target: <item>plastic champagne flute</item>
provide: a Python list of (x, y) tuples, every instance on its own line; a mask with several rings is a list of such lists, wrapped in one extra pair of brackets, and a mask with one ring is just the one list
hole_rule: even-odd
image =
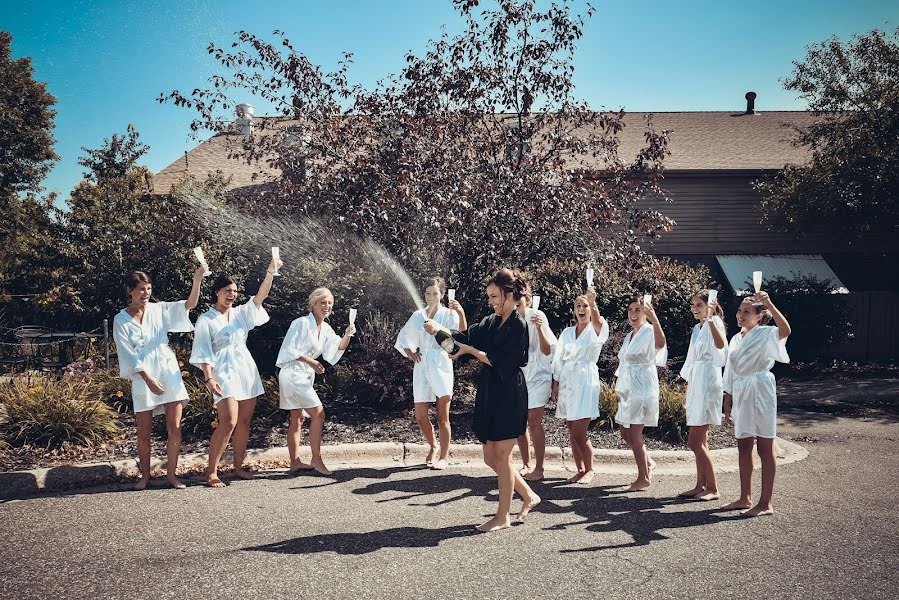
[(448, 302), (453, 302), (455, 299), (455, 294), (456, 290), (455, 288), (451, 288), (447, 290), (447, 296)]
[(762, 271), (753, 271), (753, 283), (756, 294), (761, 290), (762, 282)]
[(650, 306), (652, 303), (652, 295), (650, 294), (644, 294), (643, 298), (643, 302), (644, 306)]
[[(272, 247), (271, 249), (272, 257), (273, 259), (277, 259), (280, 258), (280, 248), (278, 247)], [(273, 277), (277, 277), (281, 275), (279, 274), (277, 268), (276, 268), (275, 272), (272, 273)]]
[(197, 259), (200, 264), (206, 267), (206, 269), (204, 273), (204, 277), (211, 275), (211, 271), (208, 269), (208, 265), (205, 259), (203, 251), (201, 247), (195, 247), (193, 250), (195, 255)]
[(357, 314), (357, 309), (355, 308), (350, 308), (349, 311), (349, 322), (351, 325), (355, 323), (356, 318)]
[(535, 311), (539, 310), (540, 303), (541, 297), (538, 295), (533, 295), (532, 298), (532, 304), (531, 308)]
[(587, 286), (588, 288), (594, 285), (594, 270), (591, 266), (586, 269), (586, 280)]
[(714, 289), (710, 290), (709, 289), (708, 300), (708, 304), (711, 304), (717, 302), (718, 292), (718, 290)]

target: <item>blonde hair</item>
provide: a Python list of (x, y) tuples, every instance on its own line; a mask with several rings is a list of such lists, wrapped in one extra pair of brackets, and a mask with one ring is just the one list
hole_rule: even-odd
[(311, 292), (308, 299), (308, 307), (311, 311), (315, 304), (322, 299), (329, 296), (333, 299), (333, 295), (328, 288), (324, 287), (318, 287)]
[(753, 309), (756, 314), (760, 315), (759, 325), (766, 325), (771, 321), (773, 317), (770, 311), (760, 302), (755, 302), (751, 297), (747, 297), (742, 300), (741, 304), (748, 303)]

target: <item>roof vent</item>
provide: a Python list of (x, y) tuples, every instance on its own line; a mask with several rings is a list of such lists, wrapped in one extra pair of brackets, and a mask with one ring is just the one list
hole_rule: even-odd
[(756, 114), (754, 106), (755, 100), (757, 95), (754, 91), (750, 91), (745, 94), (745, 99), (747, 100), (747, 104), (745, 114), (750, 115)]
[(243, 135), (248, 135), (252, 133), (252, 122), (255, 111), (253, 105), (245, 103), (240, 103), (235, 108), (237, 118), (235, 120), (239, 133)]

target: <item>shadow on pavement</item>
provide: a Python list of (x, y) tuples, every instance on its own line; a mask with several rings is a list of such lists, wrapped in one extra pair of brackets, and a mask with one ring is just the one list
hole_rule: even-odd
[(478, 534), (473, 525), (467, 524), (434, 529), (415, 527), (401, 527), (362, 533), (338, 533), (307, 536), (259, 546), (242, 548), (246, 551), (260, 551), (284, 554), (307, 554), (323, 552), (334, 552), (340, 554), (356, 555), (367, 554), (385, 548), (416, 548), (437, 547), (441, 541), (454, 538), (466, 537)]
[(796, 427), (810, 427), (818, 423), (838, 418), (861, 418), (873, 420), (888, 424), (899, 423), (899, 379), (836, 380), (825, 379), (823, 380), (785, 381), (778, 383), (778, 415)]

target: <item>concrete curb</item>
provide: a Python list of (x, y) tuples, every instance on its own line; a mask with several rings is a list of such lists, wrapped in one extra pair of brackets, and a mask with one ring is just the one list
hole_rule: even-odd
[[(100, 485), (137, 476), (139, 472), (136, 458), (111, 462), (85, 463), (48, 468), (0, 473), (0, 500), (9, 500)], [(424, 463), (428, 447), (423, 444), (385, 442), (329, 445), (321, 447), (323, 458), (329, 466), (343, 468), (356, 465), (390, 467), (416, 466)], [(657, 464), (656, 475), (691, 475), (695, 470), (693, 452), (679, 450), (675, 451), (654, 451), (650, 453)], [(632, 452), (628, 450), (610, 450), (600, 449), (595, 451), (595, 471), (600, 474), (635, 474)], [(483, 468), (481, 445), (476, 444), (453, 445), (450, 454), (450, 469), (463, 468)], [(257, 463), (271, 470), (286, 469), (290, 461), (285, 447), (247, 451), (247, 464)], [(809, 456), (807, 449), (796, 443), (777, 438), (775, 446), (779, 465), (785, 465), (803, 460)], [(545, 469), (552, 471), (574, 471), (570, 448), (546, 447)], [(712, 450), (717, 472), (735, 472), (738, 468), (736, 448)], [(206, 466), (207, 454), (185, 454), (180, 457), (179, 466), (188, 468)], [(165, 460), (155, 459), (151, 461), (151, 469), (165, 469)], [(304, 447), (301, 453), (302, 459), (309, 460), (308, 447)], [(223, 458), (223, 464), (228, 465), (233, 457), (227, 452)], [(515, 461), (521, 461), (516, 447), (513, 453)]]

